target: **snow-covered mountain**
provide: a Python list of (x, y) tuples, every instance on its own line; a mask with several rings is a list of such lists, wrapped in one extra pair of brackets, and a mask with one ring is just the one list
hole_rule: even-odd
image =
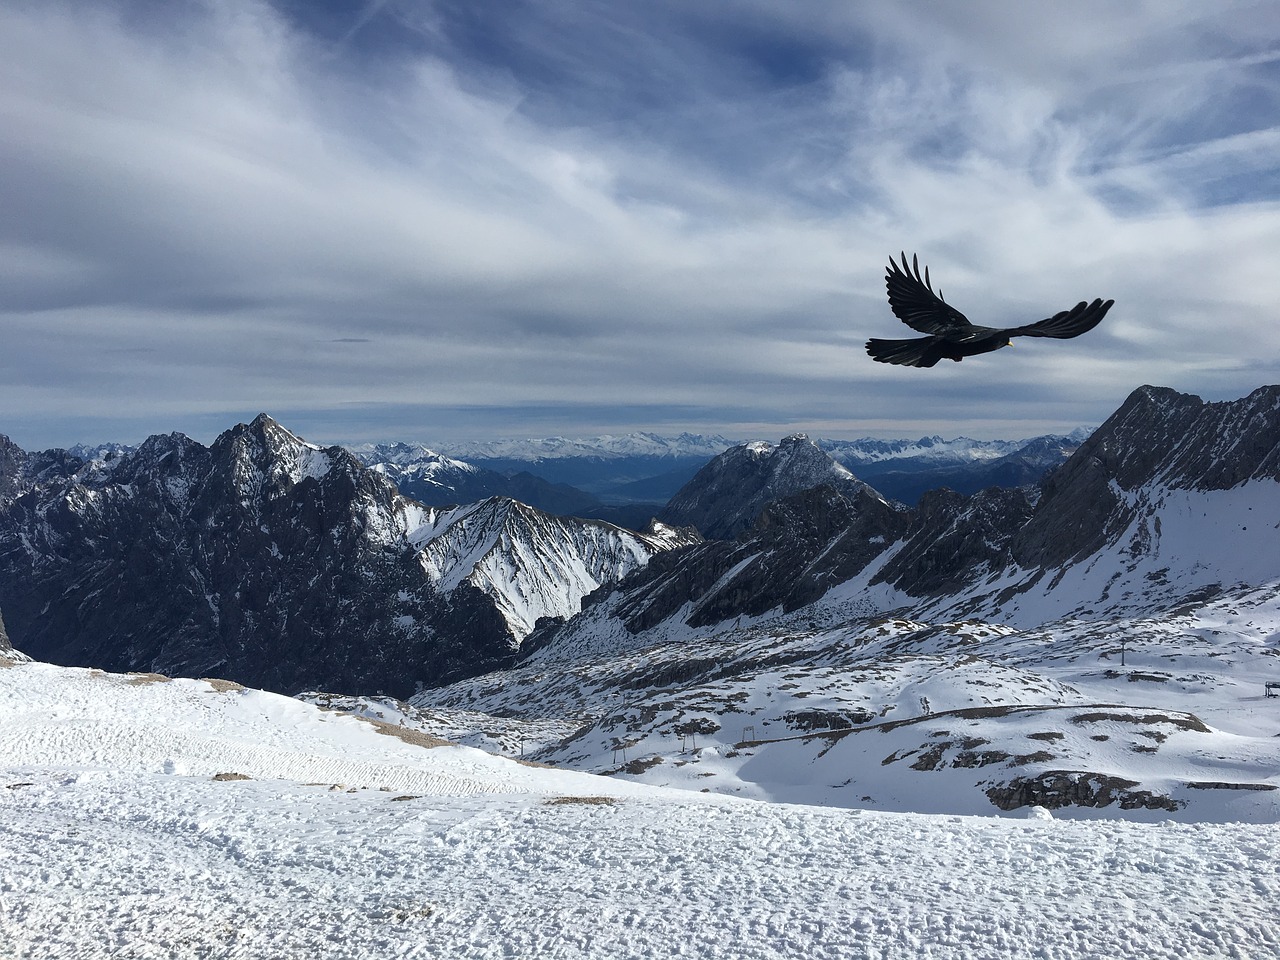
[[(680, 530), (629, 540), (601, 524), (586, 530), (499, 498), (457, 509), (424, 508), (342, 451), (308, 444), (266, 418), (232, 429), (208, 449), (175, 434), (93, 462), (0, 449), (0, 477), (10, 498), (1, 510), (0, 585), (52, 582), (39, 613), (67, 630), (108, 628), (99, 597), (124, 621), (186, 602), (182, 565), (195, 545), (224, 561), (194, 563), (209, 608), (262, 617), (287, 604), (277, 637), (326, 608), (293, 606), (282, 571), (296, 568), (340, 607), (375, 600), (408, 617), (416, 596), (476, 601), (474, 615), (533, 624), (518, 664), (401, 699), (349, 688), (286, 699), (231, 683), (47, 666), (0, 645), (0, 942), (27, 956), (80, 956), (97, 943), (131, 955), (491, 957), (498, 952), (569, 957), (957, 955), (1218, 956), (1275, 951), (1280, 867), (1272, 836), (1280, 815), (1280, 618), (1280, 387), (1222, 405), (1143, 387), (1036, 490), (937, 491), (907, 510), (861, 485), (817, 484), (765, 503), (739, 539), (681, 543)], [(589, 584), (633, 569), (563, 622), (545, 582)], [(35, 619), (20, 601), (16, 641)], [(460, 616), (432, 629), (469, 630)], [(488, 752), (441, 743), (442, 733)]]
[(516, 640), (523, 640), (541, 618), (566, 619), (578, 613), (583, 597), (643, 566), (655, 553), (697, 540), (688, 532), (657, 525), (645, 536), (607, 524), (568, 519), (550, 515), (508, 498), (495, 498), (453, 509), (428, 511), (409, 539), (418, 547), (421, 563), (431, 581), (441, 592), (450, 593), (462, 584), (470, 584), (493, 599)]
[(806, 435), (798, 434), (783, 439), (777, 446), (758, 441), (736, 446), (714, 458), (667, 503), (658, 518), (670, 524), (696, 527), (707, 539), (731, 539), (749, 528), (766, 504), (797, 493), (826, 485), (851, 495), (870, 489), (821, 450)]
[(1224, 584), (1266, 582), (1280, 575), (1280, 543), (1268, 518), (1280, 514), (1280, 419), (1275, 410), (1280, 388), (1263, 388), (1238, 402), (1210, 404), (1163, 389), (1143, 386), (1039, 489), (993, 489), (968, 497), (944, 489), (926, 495), (915, 510), (899, 510), (831, 488), (827, 494), (800, 493), (771, 507), (786, 520), (767, 514), (733, 547), (708, 542), (627, 579), (611, 602), (631, 630), (646, 630), (669, 618), (701, 625), (809, 602), (840, 583), (872, 610), (909, 605), (932, 616), (998, 616), (1031, 626), (1052, 617), (1109, 609), (1148, 609), (1176, 603), (1180, 597)]
[[(416, 686), (492, 668), (508, 660), (538, 615), (570, 614), (586, 592), (642, 563), (670, 539), (643, 537), (603, 524), (550, 519), (526, 508), (491, 501), (487, 510), (523, 520), (489, 525), (492, 541), (457, 513), (446, 515), (403, 497), (385, 475), (367, 468), (343, 448), (311, 445), (265, 415), (227, 431), (208, 448), (180, 434), (153, 437), (131, 452), (86, 462), (67, 455), (28, 455), (8, 445), (2, 482), (9, 499), (0, 511), (0, 601), (14, 645), (36, 657), (64, 663), (201, 675), (217, 672), (257, 685), (291, 692), (307, 687), (411, 692)], [(446, 567), (458, 573), (443, 582), (438, 572)]]

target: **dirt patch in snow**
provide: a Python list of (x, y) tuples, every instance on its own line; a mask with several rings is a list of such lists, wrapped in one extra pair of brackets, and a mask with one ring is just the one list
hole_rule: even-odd
[(171, 678), (162, 674), (154, 673), (131, 673), (126, 675), (126, 682), (130, 685), (146, 685), (156, 683), (165, 683), (170, 682)]
[(214, 691), (219, 693), (236, 692), (246, 690), (245, 686), (234, 681), (215, 678), (202, 678), (202, 681), (208, 684)]
[(386, 735), (395, 737), (407, 743), (424, 748), (433, 748), (453, 745), (450, 741), (432, 736), (415, 729), (400, 726), (384, 721), (360, 715), (358, 719), (375, 727), (378, 732)]

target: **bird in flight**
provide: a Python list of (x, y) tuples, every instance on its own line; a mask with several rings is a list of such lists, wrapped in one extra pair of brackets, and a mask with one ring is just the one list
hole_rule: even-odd
[(902, 340), (870, 339), (866, 345), (867, 353), (878, 362), (930, 368), (943, 358), (958, 362), (966, 357), (990, 352), (1011, 344), (1011, 338), (1022, 336), (1069, 339), (1089, 331), (1099, 323), (1113, 304), (1113, 300), (1095, 299), (1092, 303), (1080, 302), (1073, 308), (1040, 321), (1013, 328), (996, 328), (974, 325), (961, 313), (946, 303), (932, 288), (927, 266), (922, 278), (917, 258), (914, 254), (909, 267), (904, 251), (900, 265), (891, 259), (886, 274), (889, 303), (893, 312), (904, 324), (927, 336)]

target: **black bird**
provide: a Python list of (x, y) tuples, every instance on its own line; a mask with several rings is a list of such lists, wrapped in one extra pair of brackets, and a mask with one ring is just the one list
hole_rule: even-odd
[(945, 302), (932, 288), (927, 266), (922, 279), (917, 258), (914, 254), (909, 268), (903, 251), (901, 267), (891, 259), (886, 274), (889, 303), (894, 314), (910, 328), (928, 335), (922, 338), (896, 340), (870, 339), (866, 345), (867, 352), (875, 361), (919, 367), (931, 367), (944, 358), (958, 362), (965, 357), (986, 353), (1011, 345), (1011, 338), (1021, 336), (1069, 339), (1089, 331), (1099, 323), (1113, 304), (1113, 300), (1096, 299), (1091, 303), (1081, 302), (1071, 309), (1044, 320), (1018, 327), (1001, 329), (974, 325), (965, 316)]

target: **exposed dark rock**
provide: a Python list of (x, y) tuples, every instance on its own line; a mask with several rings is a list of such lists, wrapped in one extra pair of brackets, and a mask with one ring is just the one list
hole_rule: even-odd
[(1024, 566), (1059, 567), (1094, 553), (1123, 533), (1137, 516), (1138, 504), (1121, 499), (1117, 491), (1132, 492), (1155, 484), (1174, 489), (1225, 490), (1253, 478), (1280, 479), (1280, 386), (1262, 387), (1241, 400), (1211, 404), (1166, 388), (1144, 386), (1134, 391), (1125, 402), (1062, 466), (1045, 477), (1040, 505), (1012, 543), (1013, 557)]
[(1278, 790), (1277, 785), (1272, 783), (1250, 782), (1195, 781), (1185, 783), (1188, 788), (1205, 790), (1210, 789), (1219, 789), (1239, 791), (1259, 791), (1264, 792)]
[(784, 723), (791, 729), (807, 732), (829, 730), (848, 730), (857, 725), (869, 722), (875, 718), (875, 714), (867, 710), (825, 710), (812, 709), (800, 711), (788, 711), (782, 717)]
[(868, 489), (856, 488), (850, 494), (823, 485), (765, 505), (749, 535), (736, 542), (713, 541), (656, 556), (645, 568), (624, 579), (619, 586), (622, 597), (615, 614), (636, 634), (682, 612), (688, 624), (703, 627), (740, 614), (757, 615), (779, 607), (790, 612), (821, 597), (830, 587), (855, 575), (899, 537), (907, 518)]
[(993, 786), (986, 790), (986, 796), (1001, 810), (1011, 810), (1026, 806), (1040, 806), (1050, 809), (1074, 806), (1097, 808), (1118, 804), (1121, 809), (1159, 809), (1173, 811), (1183, 806), (1170, 797), (1138, 789), (1138, 782), (1104, 774), (1073, 771), (1049, 771), (1032, 777), (1018, 777), (1006, 783)]
[(1033, 498), (1028, 490), (991, 488), (969, 497), (947, 490), (934, 491), (923, 496), (913, 517), (904, 546), (877, 576), (877, 582), (887, 582), (914, 596), (927, 597), (950, 592), (993, 571), (1003, 569), (1010, 561), (1010, 546), (1015, 535), (1034, 512)]

